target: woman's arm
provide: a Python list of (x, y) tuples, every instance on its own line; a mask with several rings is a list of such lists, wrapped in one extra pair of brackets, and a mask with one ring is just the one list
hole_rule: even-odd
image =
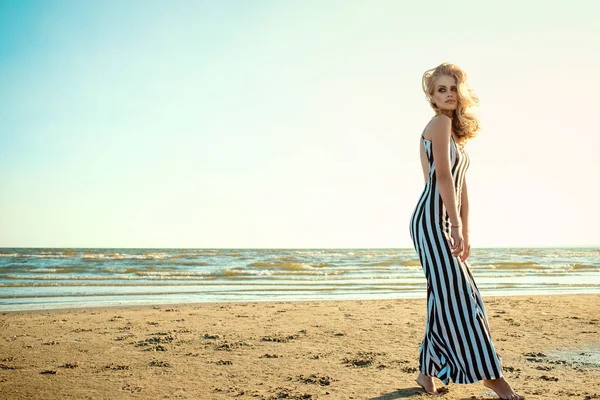
[(455, 188), (451, 172), (450, 155), (449, 149), (451, 133), (451, 119), (442, 114), (436, 117), (432, 122), (431, 128), (432, 134), (432, 148), (436, 171), (437, 182), (442, 200), (445, 206), (452, 225), (459, 225), (461, 221), (458, 211)]
[(466, 175), (463, 181), (463, 186), (461, 194), (461, 202), (460, 215), (462, 222), (462, 228), (463, 234), (469, 232), (469, 202), (468, 197), (467, 186)]

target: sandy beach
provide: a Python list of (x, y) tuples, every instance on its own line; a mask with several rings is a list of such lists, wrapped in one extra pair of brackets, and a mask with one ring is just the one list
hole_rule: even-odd
[[(0, 399), (113, 399), (128, 398), (151, 399), (392, 399), (429, 397), (416, 385), (418, 348), (425, 326), (425, 299), (379, 300), (225, 303), (70, 309), (45, 311), (5, 312), (0, 315)], [(600, 295), (576, 295), (484, 297), (496, 349), (503, 359), (504, 372), (514, 388), (528, 399), (600, 399), (600, 316)], [(449, 384), (445, 399), (494, 399), (496, 395), (479, 382), (471, 385)]]

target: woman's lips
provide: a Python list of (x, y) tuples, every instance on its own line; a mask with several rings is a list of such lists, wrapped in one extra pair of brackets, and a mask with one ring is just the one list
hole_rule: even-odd
[(457, 102), (454, 100), (450, 100), (446, 101), (447, 103), (452, 102)]

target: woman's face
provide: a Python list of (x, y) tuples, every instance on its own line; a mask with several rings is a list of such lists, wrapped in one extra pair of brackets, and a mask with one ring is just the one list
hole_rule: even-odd
[(453, 76), (444, 75), (439, 77), (435, 80), (434, 85), (433, 99), (435, 103), (439, 109), (451, 110), (455, 110), (458, 104), (458, 100), (456, 80)]

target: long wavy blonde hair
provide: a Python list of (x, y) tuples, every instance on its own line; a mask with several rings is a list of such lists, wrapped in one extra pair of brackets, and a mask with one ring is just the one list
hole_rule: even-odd
[(443, 113), (449, 115), (438, 108), (433, 99), (433, 94), (435, 87), (435, 82), (439, 76), (447, 75), (456, 79), (457, 89), (457, 104), (452, 121), (452, 130), (458, 138), (458, 143), (464, 144), (476, 136), (481, 127), (479, 120), (473, 113), (469, 112), (472, 107), (479, 105), (479, 98), (473, 91), (467, 81), (467, 75), (461, 68), (454, 64), (444, 62), (438, 66), (428, 70), (423, 74), (422, 81), (422, 87), (428, 101), (435, 112), (436, 116)]

